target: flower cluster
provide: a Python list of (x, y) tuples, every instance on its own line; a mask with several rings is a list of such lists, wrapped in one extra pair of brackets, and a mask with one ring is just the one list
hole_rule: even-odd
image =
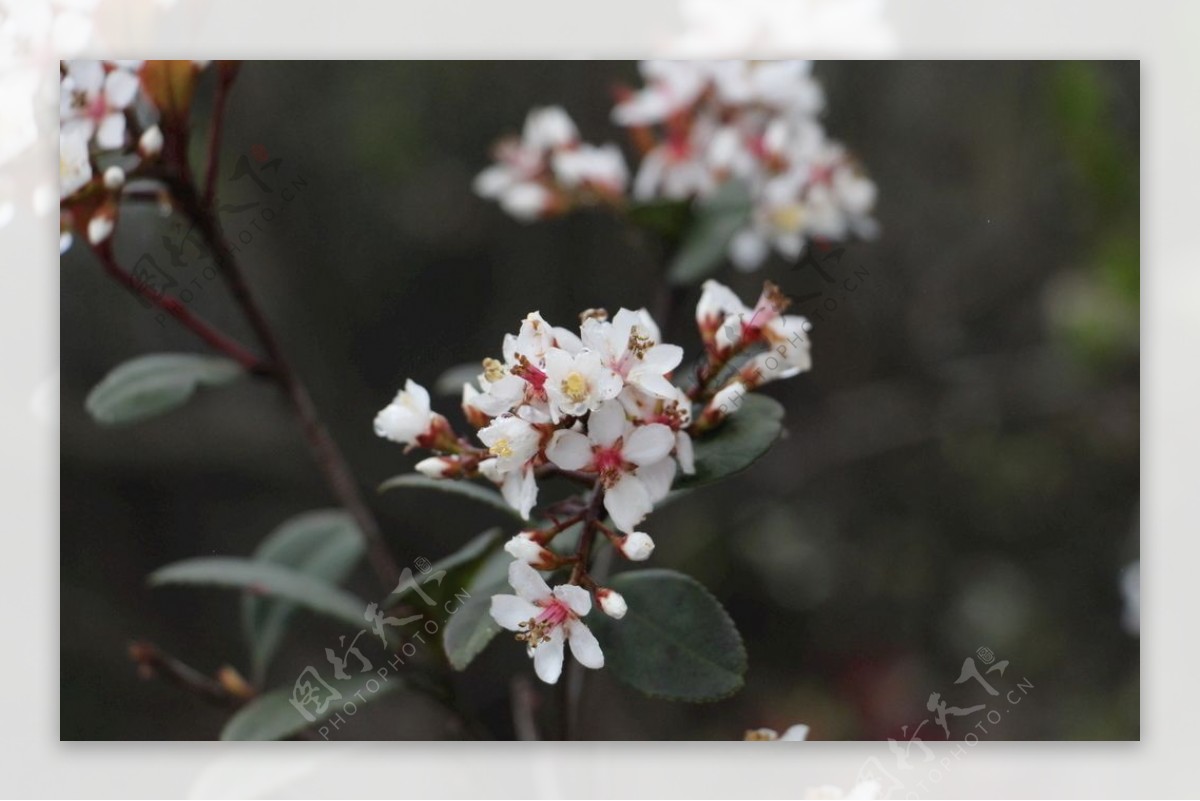
[[(68, 250), (76, 232), (85, 232), (87, 241), (94, 246), (105, 242), (115, 229), (121, 194), (137, 179), (155, 177), (150, 174), (164, 149), (164, 135), (156, 117), (174, 110), (163, 102), (163, 93), (174, 94), (173, 104), (187, 103), (178, 96), (187, 94), (198, 71), (209, 62), (168, 62), (73, 60), (60, 63), (60, 251)], [(141, 118), (153, 119), (150, 125), (143, 127)]]
[[(877, 189), (843, 145), (828, 138), (818, 119), (825, 99), (807, 61), (730, 61), (644, 61), (640, 66), (645, 84), (640, 90), (625, 90), (612, 112), (613, 122), (626, 128), (640, 157), (631, 193), (635, 201), (704, 199), (732, 180), (745, 185), (753, 202), (748, 221), (730, 240), (729, 255), (736, 266), (750, 271), (762, 265), (772, 248), (789, 259), (799, 258), (808, 240), (825, 241), (874, 236), (878, 227), (871, 216)], [(577, 145), (576, 128), (559, 108), (532, 112), (521, 143), (505, 142), (498, 149), (499, 164), (480, 174), (476, 187), (481, 196), (498, 198), (508, 212), (524, 220), (561, 212), (585, 203), (571, 202), (571, 195), (556, 188), (564, 180), (557, 165), (547, 168), (555, 148), (535, 132), (543, 128), (556, 131), (567, 148), (582, 148), (576, 160), (600, 173), (619, 172), (621, 181), (609, 180), (606, 198), (614, 207), (613, 192), (620, 193), (624, 185), (624, 165), (614, 146), (606, 146), (602, 169), (597, 149)]]
[(483, 197), (496, 200), (513, 217), (524, 221), (560, 215), (576, 207), (617, 203), (624, 195), (628, 181), (628, 170), (620, 150), (613, 144), (598, 146), (582, 142), (575, 124), (560, 106), (533, 109), (527, 116), (522, 136), (504, 139), (496, 145), (494, 155), (496, 163), (481, 172), (475, 180), (474, 190)]
[[(526, 315), (517, 332), (505, 335), (499, 358), (485, 358), (478, 378), (463, 385), (462, 411), (475, 430), (475, 441), (454, 431), (449, 421), (431, 408), (429, 392), (412, 380), (374, 420), (377, 435), (401, 444), (435, 452), (415, 465), (419, 472), (434, 479), (484, 479), (498, 485), (504, 500), (529, 521), (539, 498), (539, 480), (557, 477), (585, 485), (589, 492), (546, 507), (542, 522), (516, 534), (504, 547), (513, 558), (509, 579), (517, 595), (495, 597), (491, 613), (500, 625), (514, 631), (528, 647), (540, 678), (553, 683), (560, 673), (565, 642), (583, 665), (599, 668), (604, 662), (599, 647), (583, 622), (594, 601), (609, 617), (623, 618), (627, 604), (621, 594), (599, 585), (588, 573), (589, 548), (582, 545), (575, 555), (558, 554), (550, 546), (558, 534), (582, 527), (581, 541), (602, 534), (623, 557), (638, 562), (650, 557), (655, 543), (638, 525), (670, 491), (677, 475), (696, 472), (692, 437), (706, 432), (741, 406), (739, 396), (773, 379), (788, 377), (810, 368), (805, 319), (784, 314), (788, 300), (769, 282), (753, 308), (745, 306), (730, 289), (710, 280), (705, 286), (695, 314), (706, 351), (687, 390), (671, 381), (685, 354), (680, 347), (662, 342), (659, 328), (646, 310), (620, 309), (611, 319), (603, 309), (584, 311), (577, 331), (553, 325), (536, 312)], [(571, 568), (569, 581), (551, 590), (537, 572)]]

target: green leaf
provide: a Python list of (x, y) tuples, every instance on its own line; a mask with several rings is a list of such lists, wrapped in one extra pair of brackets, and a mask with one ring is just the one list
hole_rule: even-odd
[(498, 550), (483, 561), (474, 577), (465, 588), (470, 597), (449, 617), (443, 632), (443, 645), (451, 665), (457, 670), (464, 670), (502, 628), (494, 622), (490, 614), (491, 597), (496, 594), (511, 591), (508, 582), (508, 567), (513, 559), (506, 551)]
[(675, 243), (682, 237), (691, 219), (692, 213), (691, 204), (687, 201), (673, 201), (667, 200), (633, 204), (627, 208), (627, 218), (637, 225), (662, 236), (670, 242)]
[[(334, 680), (328, 685), (340, 694), (340, 699), (332, 702), (324, 715), (313, 714), (314, 720), (310, 723), (291, 702), (293, 695), (293, 688), (278, 688), (256, 698), (237, 711), (227, 722), (220, 735), (220, 739), (226, 741), (265, 741), (285, 739), (324, 722), (328, 717), (341, 712), (344, 700), (351, 700), (359, 709), (365, 703), (401, 688), (405, 683), (395, 671), (381, 678), (376, 671), (370, 670), (353, 676), (343, 681)], [(325, 688), (320, 687), (322, 697), (332, 696)]]
[(448, 479), (433, 479), (418, 473), (398, 475), (380, 484), (379, 492), (400, 488), (426, 489), (461, 495), (491, 506), (524, 523), (518, 512), (509, 505), (498, 492), (464, 480)]
[(190, 354), (152, 354), (133, 359), (114, 368), (91, 391), (85, 401), (85, 408), (97, 422), (106, 425), (127, 424), (155, 416), (181, 405), (201, 386), (215, 386), (227, 383), (244, 374), (243, 368), (230, 359)]
[(781, 435), (784, 408), (774, 399), (759, 394), (750, 394), (743, 397), (741, 404), (718, 428), (697, 439), (694, 443), (696, 470), (693, 476), (683, 476), (675, 485), (675, 489), (692, 488), (721, 479), (745, 469), (767, 452)]
[[(272, 531), (262, 542), (253, 555), (254, 559), (278, 564), (332, 584), (339, 584), (346, 579), (364, 552), (364, 539), (352, 516), (339, 508), (308, 512), (289, 519)], [(256, 683), (261, 684), (270, 661), (280, 646), (296, 607), (293, 602), (246, 593), (242, 601), (243, 626), (250, 651), (252, 672)]]
[(624, 595), (629, 611), (620, 621), (594, 612), (587, 620), (604, 650), (606, 666), (617, 678), (652, 697), (693, 702), (713, 701), (729, 696), (741, 688), (747, 667), (746, 651), (733, 621), (717, 600), (697, 581), (675, 571), (657, 569), (628, 572), (613, 578), (608, 586)]
[(437, 394), (459, 396), (462, 392), (464, 383), (475, 382), (478, 376), (484, 371), (480, 361), (474, 361), (453, 366), (444, 371), (434, 382), (433, 391)]
[[(484, 562), (484, 557), (497, 546), (501, 531), (499, 526), (486, 531), (472, 539), (457, 551), (429, 566), (428, 571), (414, 577), (423, 591), (435, 600), (435, 605), (442, 606), (442, 602), (467, 587)], [(414, 593), (417, 585), (409, 583), (400, 592), (391, 594), (383, 606), (390, 606)], [(431, 580), (443, 571), (445, 575), (438, 581)]]
[(748, 187), (741, 181), (729, 180), (710, 197), (698, 202), (694, 221), (688, 230), (680, 248), (668, 269), (668, 280), (674, 285), (688, 285), (697, 283), (715, 272), (725, 258), (731, 238), (748, 222), (752, 208), (751, 196)]
[(293, 602), (312, 611), (358, 628), (363, 627), (366, 603), (351, 593), (322, 580), (287, 567), (260, 560), (231, 557), (200, 557), (177, 562), (154, 571), (147, 579), (152, 586), (177, 584), (194, 585), (209, 585), (246, 590), (256, 594), (275, 596), (281, 599)]

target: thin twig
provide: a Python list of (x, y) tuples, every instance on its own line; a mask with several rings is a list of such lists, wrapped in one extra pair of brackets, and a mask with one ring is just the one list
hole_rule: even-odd
[(226, 63), (220, 63), (217, 70), (217, 83), (214, 99), (214, 107), (210, 125), (203, 199), (204, 206), (211, 206), (215, 198), (217, 181), (219, 176), (220, 147), (224, 124), (225, 109), (230, 89), (237, 73), (237, 68)]
[(259, 358), (209, 323), (194, 314), (178, 299), (155, 291), (146, 283), (139, 280), (119, 265), (113, 253), (110, 239), (91, 247), (108, 274), (131, 292), (166, 312), (212, 347), (236, 361), (249, 372), (260, 375), (267, 375), (271, 370)]
[(305, 386), (293, 371), (266, 316), (254, 297), (219, 225), (214, 209), (215, 202), (206, 205), (200, 200), (185, 164), (171, 180), (173, 194), (181, 211), (193, 222), (209, 246), (214, 262), (251, 327), (267, 353), (272, 367), (272, 375), (288, 395), (310, 448), (333, 493), (354, 518), (366, 540), (369, 560), (378, 577), (389, 591), (399, 581), (400, 569), (385, 542), (378, 524), (366, 503), (342, 452), (325, 427)]
[(165, 678), (171, 683), (218, 706), (235, 708), (243, 705), (246, 699), (231, 692), (219, 682), (160, 650), (157, 646), (145, 641), (135, 641), (129, 645), (129, 656), (136, 663), (139, 675), (145, 679), (161, 676)]

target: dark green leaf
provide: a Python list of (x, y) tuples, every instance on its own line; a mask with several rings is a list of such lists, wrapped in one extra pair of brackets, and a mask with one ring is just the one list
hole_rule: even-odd
[(750, 394), (744, 396), (739, 407), (716, 429), (697, 439), (694, 444), (695, 451), (696, 473), (691, 476), (684, 476), (675, 484), (676, 489), (692, 488), (729, 476), (746, 468), (768, 451), (781, 434), (784, 409), (777, 401), (762, 395)]
[(670, 570), (642, 570), (620, 574), (608, 584), (623, 595), (628, 605), (628, 613), (619, 621), (595, 612), (587, 618), (604, 651), (606, 667), (619, 679), (650, 696), (667, 699), (697, 702), (717, 700), (731, 695), (742, 687), (747, 665), (745, 649), (733, 621), (717, 600), (700, 584), (688, 576)]
[(214, 386), (227, 383), (245, 373), (236, 362), (228, 359), (191, 354), (152, 354), (133, 359), (114, 368), (90, 391), (84, 406), (96, 421), (105, 425), (115, 425), (135, 422), (160, 414), (183, 404), (199, 386)]
[[(228, 741), (260, 741), (279, 740), (291, 737), (306, 729), (319, 725), (330, 716), (341, 713), (344, 701), (351, 700), (357, 707), (402, 687), (404, 682), (395, 671), (381, 678), (376, 671), (370, 670), (341, 681), (333, 680), (330, 685), (342, 699), (331, 702), (324, 716), (313, 715), (315, 721), (309, 722), (291, 702), (293, 695), (293, 688), (278, 688), (254, 699), (230, 718), (220, 734), (220, 739)], [(323, 686), (320, 690), (324, 697), (330, 694)]]
[(749, 221), (752, 205), (748, 187), (740, 181), (730, 180), (710, 197), (698, 203), (694, 221), (688, 230), (680, 248), (668, 269), (668, 280), (676, 285), (694, 285), (714, 273), (726, 257), (730, 240)]
[(504, 512), (511, 517), (524, 522), (517, 511), (507, 504), (498, 492), (464, 480), (446, 479), (433, 479), (418, 473), (398, 475), (380, 484), (379, 492), (400, 488), (426, 489), (460, 495), (484, 503)]
[[(340, 509), (307, 512), (286, 521), (269, 534), (256, 549), (253, 558), (281, 565), (332, 584), (339, 584), (345, 580), (364, 552), (364, 540), (352, 516)], [(243, 625), (250, 651), (252, 671), (255, 682), (261, 684), (267, 667), (282, 641), (296, 606), (293, 602), (246, 593), (242, 601)]]
[(443, 644), (450, 663), (457, 670), (463, 671), (501, 629), (490, 616), (491, 597), (497, 593), (511, 592), (508, 582), (508, 568), (513, 559), (506, 551), (499, 550), (486, 558), (466, 588), (470, 597), (449, 617), (443, 633)]
[(209, 585), (246, 590), (253, 593), (278, 597), (360, 629), (365, 621), (364, 614), (368, 604), (349, 592), (314, 577), (283, 566), (260, 560), (231, 557), (200, 557), (177, 562), (159, 569), (147, 578), (152, 587), (172, 584)]
[(434, 384), (434, 392), (440, 395), (449, 395), (458, 396), (463, 392), (463, 383), (474, 382), (483, 371), (480, 360), (456, 365), (444, 371), (436, 380)]
[[(393, 593), (384, 605), (390, 606), (413, 594), (418, 583), (424, 593), (434, 599), (435, 605), (441, 606), (443, 601), (466, 589), (484, 561), (486, 555), (498, 545), (501, 529), (496, 527), (482, 533), (448, 556), (428, 566), (428, 570), (413, 576), (417, 584), (409, 583), (403, 586), (399, 593)], [(444, 571), (445, 575), (439, 580), (435, 578)]]
[(628, 207), (627, 218), (634, 223), (665, 238), (668, 242), (675, 243), (682, 237), (691, 219), (691, 203), (687, 201), (656, 201), (634, 204)]

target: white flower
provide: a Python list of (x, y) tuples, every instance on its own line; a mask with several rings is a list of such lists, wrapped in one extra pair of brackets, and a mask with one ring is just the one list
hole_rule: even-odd
[(527, 116), (523, 132), (523, 145), (538, 151), (548, 151), (570, 145), (579, 139), (578, 131), (573, 121), (564, 109), (558, 106), (551, 106), (532, 109)]
[[(634, 386), (627, 386), (618, 397), (628, 416), (643, 423), (662, 423), (675, 431), (676, 443), (674, 453), (681, 469), (688, 475), (695, 473), (693, 444), (686, 430), (691, 424), (691, 401), (682, 389), (676, 388), (673, 397), (662, 398), (648, 394)], [(674, 475), (673, 469), (667, 479), (667, 486), (661, 495), (665, 496)]]
[(424, 387), (409, 379), (405, 383), (405, 389), (398, 393), (393, 402), (379, 412), (374, 421), (374, 430), (377, 435), (398, 443), (407, 445), (416, 443), (421, 436), (430, 432), (437, 415), (431, 411), (429, 393)]
[(641, 126), (659, 123), (695, 102), (708, 84), (711, 74), (711, 62), (651, 60), (642, 62), (639, 67), (647, 85), (616, 105), (612, 113), (612, 119), (616, 124), (626, 126)]
[(621, 542), (620, 548), (624, 556), (632, 561), (646, 561), (654, 550), (655, 545), (651, 537), (647, 533), (635, 531), (627, 534)]
[(575, 659), (586, 668), (598, 669), (604, 666), (604, 656), (595, 637), (581, 619), (591, 610), (591, 598), (587, 591), (575, 585), (561, 585), (551, 589), (533, 567), (521, 561), (514, 561), (509, 568), (509, 581), (517, 595), (497, 595), (492, 597), (490, 615), (504, 629), (518, 632), (517, 638), (526, 643), (529, 655), (533, 658), (536, 673), (543, 682), (554, 684), (560, 678), (564, 658), (564, 643), (568, 644)]
[(61, 81), (60, 110), (61, 126), (63, 130), (73, 129), (81, 131), (85, 139), (94, 139), (98, 147), (104, 150), (120, 149), (124, 144), (125, 130), (124, 110), (135, 100), (139, 85), (137, 75), (120, 65), (93, 60), (73, 60), (65, 62), (65, 73)]
[(748, 741), (806, 741), (810, 730), (808, 726), (803, 724), (795, 724), (788, 728), (781, 737), (776, 730), (765, 727), (747, 731), (743, 738)]
[(675, 445), (674, 435), (669, 427), (659, 424), (635, 426), (627, 420), (621, 403), (608, 400), (588, 416), (587, 435), (571, 430), (556, 430), (546, 450), (547, 458), (564, 470), (583, 470), (598, 473), (605, 488), (604, 507), (620, 530), (630, 532), (653, 508), (653, 498), (644, 478), (636, 474), (641, 465), (651, 465), (664, 459)]
[(549, 569), (555, 567), (555, 556), (537, 540), (532, 532), (524, 531), (513, 536), (504, 546), (505, 551), (518, 560), (536, 568)]
[(590, 350), (583, 350), (573, 356), (561, 349), (553, 348), (545, 354), (545, 389), (549, 399), (551, 419), (556, 422), (563, 416), (580, 416), (597, 408), (601, 402), (616, 398), (624, 386), (621, 376), (603, 364), (600, 355)]
[(615, 591), (607, 588), (601, 588), (596, 592), (596, 596), (601, 609), (608, 616), (618, 620), (623, 618), (628, 611), (628, 607), (626, 602), (622, 595)]
[(581, 331), (584, 346), (600, 355), (603, 364), (631, 384), (655, 396), (667, 398), (675, 396), (676, 389), (665, 376), (677, 367), (683, 358), (683, 350), (678, 345), (658, 344), (659, 330), (645, 309), (634, 311), (622, 308), (611, 321), (590, 318), (584, 322)]
[(628, 180), (628, 170), (620, 150), (613, 144), (598, 146), (583, 144), (575, 148), (555, 153), (552, 160), (553, 173), (560, 185), (571, 190), (584, 185), (618, 195), (624, 193)]
[(495, 469), (500, 475), (524, 468), (537, 454), (540, 449), (541, 433), (532, 423), (516, 414), (507, 413), (496, 418), (487, 426), (479, 430), (477, 434), (479, 438), (488, 448), (490, 454), (495, 457)]
[(63, 130), (60, 134), (60, 198), (66, 198), (73, 194), (89, 182), (93, 175), (88, 152), (88, 141), (82, 130), (81, 129)]
[(504, 471), (499, 470), (498, 458), (494, 457), (479, 462), (478, 469), (482, 475), (500, 486), (502, 496), (508, 504), (518, 511), (522, 518), (527, 520), (537, 500), (538, 488), (535, 475), (531, 466), (527, 465), (519, 469)]

